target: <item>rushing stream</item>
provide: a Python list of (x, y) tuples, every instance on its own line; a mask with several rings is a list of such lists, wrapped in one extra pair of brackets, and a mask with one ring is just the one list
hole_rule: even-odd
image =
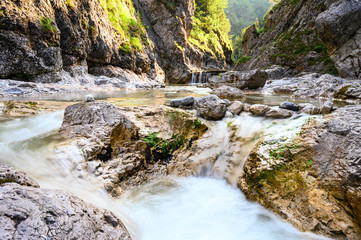
[[(57, 132), (62, 122), (63, 111), (34, 117), (18, 118), (0, 117), (0, 161), (11, 165), (29, 174), (44, 188), (60, 189), (74, 194), (86, 201), (110, 210), (119, 216), (127, 227), (134, 239), (149, 240), (210, 240), (215, 239), (234, 240), (257, 240), (326, 239), (309, 233), (301, 233), (292, 226), (259, 205), (248, 202), (240, 190), (228, 183), (235, 183), (234, 176), (238, 176), (251, 147), (261, 135), (292, 134), (300, 128), (307, 116), (286, 120), (274, 121), (251, 117), (245, 117), (227, 118), (214, 125), (211, 130), (218, 134), (214, 140), (220, 141), (219, 148), (212, 150), (219, 153), (218, 161), (199, 177), (180, 178), (174, 177), (166, 177), (139, 187), (131, 191), (126, 192), (120, 199), (113, 199), (106, 193), (101, 183), (83, 169), (77, 167), (77, 163), (83, 161), (81, 153), (77, 147), (58, 136)], [(231, 137), (243, 140), (234, 146), (229, 146)], [(232, 136), (229, 135), (228, 128), (233, 126), (237, 127)], [(230, 154), (235, 149), (239, 149), (235, 154)]]

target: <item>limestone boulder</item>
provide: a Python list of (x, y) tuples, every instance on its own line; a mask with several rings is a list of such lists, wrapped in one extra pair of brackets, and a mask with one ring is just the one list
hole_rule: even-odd
[(228, 108), (228, 112), (229, 110), (232, 114), (239, 115), (242, 111), (244, 107), (244, 104), (243, 103), (238, 101), (234, 101)]
[(259, 104), (255, 104), (250, 106), (250, 113), (251, 111), (254, 115), (259, 116), (263, 116), (266, 112), (270, 110), (270, 107), (266, 105)]
[(203, 118), (207, 119), (208, 120), (221, 120), (225, 115), (227, 110), (227, 106), (225, 101), (221, 100), (218, 96), (214, 95), (208, 95), (208, 96), (196, 98), (194, 104), (194, 109), (196, 109), (198, 114)]
[(225, 85), (223, 85), (213, 90), (213, 92), (212, 93), (223, 99), (240, 99), (245, 98), (245, 95), (240, 89)]
[(273, 118), (288, 118), (292, 116), (293, 114), (293, 112), (289, 110), (279, 108), (275, 107), (277, 108), (270, 108), (265, 114), (266, 117)]

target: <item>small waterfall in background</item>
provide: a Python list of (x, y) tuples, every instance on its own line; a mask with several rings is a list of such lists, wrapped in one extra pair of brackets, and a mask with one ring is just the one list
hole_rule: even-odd
[(220, 73), (224, 72), (225, 71), (218, 70), (216, 71), (206, 71), (192, 72), (192, 75), (190, 84), (201, 84), (208, 83), (210, 78), (211, 77)]

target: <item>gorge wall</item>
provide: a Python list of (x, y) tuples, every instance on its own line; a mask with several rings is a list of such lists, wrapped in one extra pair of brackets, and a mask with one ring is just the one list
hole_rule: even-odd
[(169, 82), (187, 82), (192, 70), (208, 68), (224, 68), (226, 64), (226, 55), (230, 56), (230, 49), (225, 49), (227, 54), (221, 55), (215, 55), (202, 50), (188, 42), (193, 25), (193, 19), (195, 8), (194, 1), (177, 1), (121, 0), (117, 1), (93, 0), (52, 0), (48, 1), (6, 0), (0, 2), (0, 49), (2, 53), (0, 57), (0, 79), (15, 79), (45, 83), (61, 81), (64, 76), (64, 72), (72, 77), (89, 73), (96, 76), (106, 76), (118, 79), (122, 82), (129, 82), (129, 76), (133, 77), (136, 81), (149, 81), (155, 84), (162, 84), (165, 80), (164, 72)]
[(361, 2), (358, 0), (342, 1), (328, 0), (282, 0), (270, 11), (265, 19), (264, 28), (258, 29), (253, 25), (246, 30), (243, 37), (242, 50), (243, 57), (239, 60), (235, 67), (236, 70), (246, 70), (260, 68), (267, 68), (273, 65), (280, 65), (292, 69), (295, 74), (304, 71), (310, 72), (327, 73), (353, 78), (361, 77), (360, 52), (361, 46), (360, 37), (361, 15)]

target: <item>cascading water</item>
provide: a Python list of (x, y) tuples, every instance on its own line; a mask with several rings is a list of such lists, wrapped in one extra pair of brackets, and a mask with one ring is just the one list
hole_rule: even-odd
[(287, 128), (296, 129), (305, 121), (302, 117), (297, 119), (270, 121), (259, 118), (242, 116), (213, 123), (210, 130), (210, 137), (204, 143), (204, 150), (199, 152), (197, 156), (193, 156), (194, 160), (205, 160), (209, 156), (217, 156), (216, 161), (208, 168), (207, 177), (192, 177), (186, 178), (166, 177), (140, 187), (123, 195), (121, 199), (112, 199), (105, 191), (102, 185), (97, 179), (79, 166), (83, 161), (80, 149), (58, 136), (57, 131), (61, 124), (63, 111), (41, 116), (25, 118), (14, 118), (0, 120), (0, 161), (7, 163), (27, 173), (38, 181), (42, 187), (60, 189), (70, 192), (87, 201), (112, 211), (121, 218), (135, 240), (202, 240), (223, 239), (227, 240), (240, 239), (265, 239), (269, 240), (284, 239), (326, 239), (309, 233), (302, 233), (297, 230), (257, 204), (253, 204), (247, 201), (241, 191), (225, 182), (234, 183), (239, 174), (249, 150), (261, 135), (284, 133)]

